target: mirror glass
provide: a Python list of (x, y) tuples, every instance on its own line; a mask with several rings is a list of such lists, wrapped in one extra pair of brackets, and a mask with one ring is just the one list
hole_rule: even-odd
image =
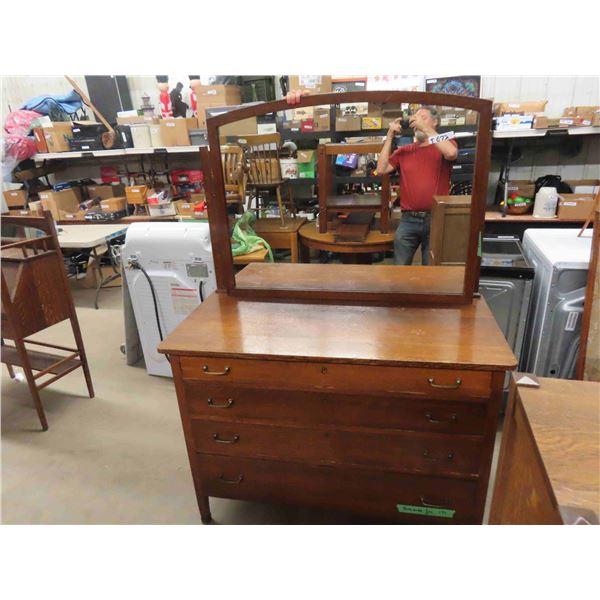
[[(471, 216), (471, 200), (478, 112), (446, 106), (426, 106), (407, 104), (377, 104), (365, 102), (295, 108), (239, 121), (220, 127), (221, 153), (237, 287), (331, 290), (339, 286), (354, 291), (390, 291), (462, 295)], [(314, 270), (295, 269), (293, 281), (280, 276), (284, 272), (252, 267), (255, 263), (276, 265), (294, 263), (331, 265), (327, 281), (315, 281)], [(334, 270), (335, 265), (361, 265), (352, 272), (352, 282), (335, 280), (347, 276), (348, 270)], [(411, 272), (413, 278), (394, 277), (409, 265), (423, 268)]]

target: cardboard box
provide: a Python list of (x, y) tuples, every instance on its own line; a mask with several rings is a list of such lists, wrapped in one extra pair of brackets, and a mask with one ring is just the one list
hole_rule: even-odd
[(289, 89), (294, 90), (309, 91), (311, 95), (329, 93), (332, 91), (332, 81), (331, 76), (327, 75), (289, 75)]
[(369, 102), (358, 102), (356, 103), (341, 103), (339, 106), (340, 114), (344, 116), (369, 116)]
[(495, 130), (500, 131), (523, 130), (532, 128), (534, 116), (532, 115), (506, 115), (494, 118), (495, 126)]
[(165, 147), (182, 146), (186, 146), (190, 145), (189, 130), (198, 128), (198, 118), (168, 118), (160, 120), (161, 136), (162, 143)]
[(147, 204), (146, 207), (150, 216), (175, 216), (176, 212), (174, 204), (170, 202), (167, 203), (151, 205), (153, 204)]
[(496, 116), (511, 115), (535, 115), (544, 113), (547, 102), (547, 100), (542, 101), (516, 102), (503, 102), (495, 103), (493, 107), (494, 115)]
[(305, 119), (301, 121), (301, 132), (309, 133), (314, 131), (314, 119), (310, 118), (312, 119)]
[(576, 127), (582, 126), (583, 119), (580, 117), (574, 116), (576, 117), (563, 117), (559, 118), (558, 125), (559, 128), (563, 128)]
[(362, 130), (373, 130), (382, 128), (382, 117), (372, 117), (369, 116), (361, 118)]
[(61, 211), (72, 213), (78, 212), (81, 201), (81, 191), (77, 188), (69, 188), (58, 192), (50, 190), (39, 192), (39, 198), (44, 210), (49, 210), (55, 220), (61, 220)]
[(311, 106), (307, 107), (294, 108), (292, 111), (292, 119), (301, 121), (307, 119), (312, 119), (314, 116), (314, 107)]
[(581, 120), (580, 126), (600, 126), (600, 106), (577, 106), (575, 107), (568, 107), (564, 109), (563, 116), (566, 117), (580, 117), (582, 121)]
[(314, 178), (316, 175), (316, 150), (298, 150), (297, 155), (298, 177), (301, 178)]
[(117, 115), (117, 124), (120, 125), (145, 124), (147, 125), (154, 124), (159, 124), (159, 117), (141, 116), (136, 116), (118, 117)]
[(284, 121), (282, 124), (282, 129), (288, 129), (291, 131), (300, 131), (301, 129), (301, 121), (297, 120), (292, 120), (288, 121)]
[(86, 215), (87, 211), (84, 210), (72, 211), (59, 210), (59, 214), (60, 216), (59, 220), (64, 221), (73, 221), (84, 220)]
[[(225, 125), (219, 128), (219, 137), (222, 139), (229, 136), (248, 135), (257, 134), (257, 117), (250, 117), (239, 121)], [(233, 106), (227, 106), (209, 107), (203, 110), (205, 114), (206, 118), (219, 115), (241, 107), (238, 105)]]
[(466, 111), (465, 122), (466, 125), (477, 125), (478, 123), (478, 116), (479, 116), (477, 111), (471, 110), (470, 109)]
[(313, 118), (314, 122), (314, 131), (329, 131), (331, 127), (331, 112), (329, 106), (323, 107), (316, 106), (314, 109), (314, 114)]
[(260, 134), (264, 134), (277, 133), (277, 125), (274, 123), (258, 123), (257, 126), (257, 133)]
[(49, 152), (65, 152), (70, 150), (69, 140), (72, 139), (72, 122), (53, 122), (52, 127), (50, 128), (43, 128), (44, 135), (47, 147)]
[(548, 118), (547, 116), (543, 115), (537, 115), (534, 119), (533, 125), (533, 129), (546, 129), (549, 127)]
[(594, 204), (594, 194), (560, 194), (558, 206), (558, 218), (579, 219), (585, 221), (592, 211)]
[(357, 116), (336, 116), (335, 126), (337, 131), (359, 131), (361, 128), (361, 117)]
[(127, 186), (125, 189), (127, 204), (142, 205), (146, 204), (147, 195), (151, 192), (146, 185), (136, 185), (132, 186)]
[(9, 215), (20, 216), (34, 216), (36, 215), (32, 215), (31, 211), (28, 209), (22, 208), (24, 209), (10, 209), (8, 212)]
[(27, 205), (28, 201), (28, 192), (24, 188), (19, 190), (5, 190), (3, 193), (8, 208), (17, 207), (22, 207)]
[(198, 107), (235, 105), (241, 103), (241, 92), (239, 86), (231, 85), (197, 85), (193, 87), (196, 94), (196, 98)]
[(361, 91), (367, 91), (367, 79), (357, 79), (355, 80), (338, 80), (332, 82), (332, 91), (335, 93), (339, 93)]
[(100, 202), (100, 207), (103, 212), (115, 212), (122, 211), (126, 210), (127, 202), (126, 197), (114, 197), (105, 199)]
[(86, 186), (87, 193), (89, 198), (100, 198), (101, 200), (111, 198), (121, 197), (125, 195), (125, 189), (123, 185), (119, 184), (115, 185), (107, 184), (99, 184), (97, 185), (90, 185)]
[(384, 108), (382, 112), (382, 128), (388, 129), (393, 122), (398, 118), (402, 119), (404, 115), (402, 109), (386, 109)]
[(39, 127), (40, 128), (33, 128), (34, 140), (35, 138), (36, 151), (39, 153), (48, 153), (48, 148), (43, 128)]
[(43, 208), (41, 202), (42, 201), (31, 201), (28, 203), (28, 207), (32, 216), (43, 216)]
[(175, 209), (176, 214), (184, 216), (194, 216), (194, 207), (195, 203), (185, 200), (178, 200), (172, 203)]
[(203, 202), (207, 199), (204, 193), (200, 193), (192, 192), (190, 195), (190, 202), (195, 205), (196, 203)]

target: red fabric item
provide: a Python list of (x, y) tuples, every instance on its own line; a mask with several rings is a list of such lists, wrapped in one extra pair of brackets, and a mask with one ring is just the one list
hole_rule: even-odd
[(191, 86), (189, 95), (191, 107), (193, 114), (197, 114), (197, 99), (195, 91)]
[(23, 136), (14, 134), (9, 134), (4, 136), (3, 140), (6, 154), (14, 158), (19, 162), (27, 159), (35, 155), (37, 151), (35, 143), (33, 138)]
[[(431, 211), (433, 195), (448, 195), (450, 187), (451, 162), (445, 159), (435, 144), (421, 145), (415, 143), (399, 147), (390, 157), (389, 162), (399, 173), (399, 189), (401, 210), (424, 211)], [(456, 145), (455, 139), (450, 141)]]
[(5, 133), (23, 136), (27, 136), (30, 130), (32, 121), (36, 120), (42, 116), (41, 114), (34, 111), (21, 109), (10, 112), (6, 118), (4, 125)]

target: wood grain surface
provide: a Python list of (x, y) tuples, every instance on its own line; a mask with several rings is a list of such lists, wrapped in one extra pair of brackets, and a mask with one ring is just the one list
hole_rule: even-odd
[(276, 358), (284, 360), (301, 360), (417, 366), (428, 365), (444, 368), (460, 367), (474, 370), (509, 369), (515, 368), (516, 360), (485, 301), (481, 298), (466, 306), (448, 308), (376, 307), (246, 301), (219, 294), (212, 294), (159, 345), (159, 351), (166, 354), (227, 356), (245, 358)]

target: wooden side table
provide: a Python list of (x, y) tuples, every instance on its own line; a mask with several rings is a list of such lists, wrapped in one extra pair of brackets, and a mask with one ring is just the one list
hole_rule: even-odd
[[(304, 224), (299, 232), (300, 238), (303, 245), (306, 249), (310, 248), (337, 253), (341, 253), (343, 262), (353, 263), (354, 262), (367, 262), (363, 259), (368, 259), (370, 254), (389, 251), (393, 249), (394, 235), (394, 231), (387, 233), (383, 233), (376, 229), (372, 229), (368, 234), (365, 240), (360, 242), (352, 242), (348, 241), (342, 242), (336, 241), (335, 236), (335, 230), (330, 230), (325, 233), (320, 233), (316, 222), (312, 222)], [(306, 259), (302, 262), (309, 262)]]
[(255, 222), (253, 228), (257, 235), (269, 243), (272, 249), (291, 249), (291, 263), (298, 263), (300, 254), (298, 231), (308, 221), (304, 218), (284, 218), (285, 224), (282, 226), (280, 219), (260, 219)]

